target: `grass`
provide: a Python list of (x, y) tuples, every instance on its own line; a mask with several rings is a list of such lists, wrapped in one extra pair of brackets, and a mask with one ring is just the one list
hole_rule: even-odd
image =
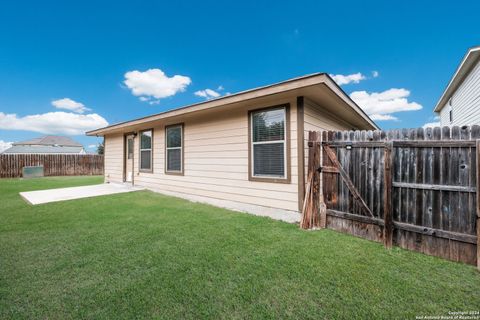
[(31, 180), (0, 180), (0, 319), (62, 319), (201, 318), (313, 318), (343, 319), (366, 318), (403, 319), (423, 315), (447, 315), (449, 311), (471, 311), (480, 309), (480, 275), (473, 266), (459, 264), (397, 248), (387, 251), (380, 244), (327, 230), (312, 232), (300, 231), (297, 226), (164, 196), (146, 191), (32, 206), (26, 204), (17, 193), (22, 191), (101, 183), (101, 177), (77, 177), (73, 178), (46, 178)]

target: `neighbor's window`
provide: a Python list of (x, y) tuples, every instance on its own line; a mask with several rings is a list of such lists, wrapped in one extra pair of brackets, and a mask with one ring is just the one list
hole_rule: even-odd
[(251, 153), (252, 173), (253, 177), (278, 178), (286, 178), (286, 108), (282, 107), (251, 112)]
[(183, 136), (183, 125), (179, 124), (166, 127), (166, 173), (183, 173)]
[(449, 108), (449, 119), (450, 123), (453, 122), (453, 113), (452, 98), (450, 98), (448, 102)]
[(143, 171), (152, 171), (152, 145), (153, 131), (151, 130), (145, 130), (140, 133), (140, 170)]

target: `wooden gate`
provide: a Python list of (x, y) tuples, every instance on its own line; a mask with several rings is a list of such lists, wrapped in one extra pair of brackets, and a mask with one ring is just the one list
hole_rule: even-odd
[[(477, 187), (480, 176), (479, 164), (480, 126), (454, 127), (408, 129), (383, 131), (309, 132), (309, 147), (321, 149), (323, 161), (316, 166), (313, 159), (309, 161), (309, 172), (320, 168), (323, 175), (323, 192), (327, 210), (326, 227), (383, 243), (388, 247), (393, 245), (456, 261), (480, 265), (480, 254), (477, 235), (480, 231), (480, 214)], [(312, 198), (318, 201), (318, 195)]]

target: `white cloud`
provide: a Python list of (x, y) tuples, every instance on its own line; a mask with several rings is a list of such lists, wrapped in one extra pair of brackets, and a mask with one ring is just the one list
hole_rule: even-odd
[(225, 88), (221, 85), (217, 87), (217, 91), (223, 91), (224, 89)]
[(172, 77), (168, 77), (161, 69), (150, 69), (143, 72), (137, 70), (126, 72), (124, 76), (125, 76), (124, 84), (130, 89), (133, 95), (139, 96), (141, 101), (147, 101), (152, 98), (159, 99), (175, 95), (176, 93), (185, 91), (186, 87), (191, 84), (191, 80), (188, 76), (175, 75)]
[(370, 117), (372, 120), (377, 121), (396, 121), (399, 119), (396, 117), (388, 114), (382, 115), (384, 114), (371, 114)]
[[(393, 88), (379, 93), (375, 92), (369, 93), (365, 91), (356, 91), (351, 93), (350, 96), (367, 114), (377, 117), (377, 120), (396, 120), (391, 114), (393, 113), (409, 111), (414, 111), (422, 109), (421, 105), (415, 102), (409, 102), (407, 98), (410, 96), (410, 90)], [(386, 119), (388, 115), (391, 119)]]
[(358, 83), (361, 81), (366, 79), (366, 77), (361, 73), (357, 73), (353, 74), (347, 75), (336, 74), (338, 75), (329, 74), (338, 85), (343, 85), (353, 83)]
[(30, 115), (19, 117), (15, 114), (6, 114), (0, 111), (0, 129), (5, 130), (15, 130), (30, 131), (48, 134), (82, 135), (87, 131), (102, 127), (107, 126), (108, 122), (101, 116), (95, 113), (86, 115), (63, 112), (58, 112), (50, 112), (42, 114)]
[(433, 122), (425, 123), (423, 126), (423, 128), (434, 127), (440, 127), (441, 125), (442, 124), (438, 121), (439, 122)]
[(71, 111), (78, 113), (83, 113), (92, 109), (85, 107), (85, 105), (79, 102), (77, 102), (69, 98), (62, 98), (64, 99), (60, 99), (52, 101), (52, 105), (57, 108), (59, 109), (63, 109)]
[(93, 149), (97, 148), (97, 145), (95, 144), (90, 144), (90, 146), (89, 144), (87, 148), (89, 149)]
[(220, 93), (217, 92), (211, 89), (207, 89), (203, 90), (200, 90), (195, 92), (194, 94), (197, 96), (202, 97), (207, 99), (216, 98), (220, 96)]
[(373, 78), (377, 78), (379, 76), (379, 72), (374, 70), (373, 72), (372, 70), (372, 76)]
[(11, 147), (13, 142), (7, 142), (3, 140), (0, 140), (0, 153), (1, 153), (7, 149)]

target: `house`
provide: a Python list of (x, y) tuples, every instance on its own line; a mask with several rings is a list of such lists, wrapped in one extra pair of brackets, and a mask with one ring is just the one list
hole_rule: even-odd
[(62, 136), (57, 136), (50, 135), (42, 137), (36, 138), (29, 140), (13, 143), (11, 147), (3, 151), (4, 154), (86, 154), (85, 150), (81, 144), (75, 141), (68, 137)]
[(469, 49), (443, 93), (434, 110), (439, 115), (441, 126), (447, 126), (456, 125), (458, 126), (480, 124), (480, 46)]
[(127, 182), (166, 194), (237, 210), (259, 214), (298, 214), (302, 207), (305, 185), (308, 130), (335, 130), (378, 129), (376, 125), (327, 74), (317, 73), (191, 105), (87, 132), (91, 136), (103, 136), (105, 140), (105, 182)]

